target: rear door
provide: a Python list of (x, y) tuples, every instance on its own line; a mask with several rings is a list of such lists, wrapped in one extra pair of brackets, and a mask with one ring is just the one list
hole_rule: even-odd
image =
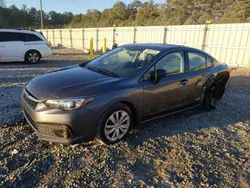
[(24, 59), (23, 54), (24, 47), (24, 43), (20, 34), (21, 33), (9, 32), (1, 32), (0, 35), (0, 61), (4, 62), (7, 61), (19, 61)]
[(195, 51), (189, 50), (184, 52), (188, 63), (188, 67), (187, 78), (188, 76), (190, 90), (192, 94), (190, 100), (191, 100), (195, 103), (197, 103), (201, 102), (202, 98), (202, 94), (204, 86), (205, 83), (208, 78), (213, 77), (213, 75), (211, 75), (211, 69), (213, 65), (213, 61), (211, 57), (210, 59), (206, 54), (199, 51)]
[[(175, 51), (169, 53), (160, 60), (145, 74), (144, 79), (144, 118), (147, 119), (152, 115), (167, 112), (186, 105), (190, 102), (188, 99), (190, 95), (189, 84), (186, 78), (185, 67), (185, 60), (183, 51)], [(163, 69), (167, 72), (165, 77), (161, 78), (157, 84), (154, 84), (147, 80), (147, 74), (151, 74), (149, 73), (157, 69)]]
[(24, 47), (25, 51), (24, 56), (26, 52), (30, 50), (36, 50), (40, 52), (42, 56), (43, 57), (49, 54), (50, 50), (47, 45), (47, 41), (46, 40), (42, 35), (38, 36), (34, 33), (23, 33), (24, 43)]

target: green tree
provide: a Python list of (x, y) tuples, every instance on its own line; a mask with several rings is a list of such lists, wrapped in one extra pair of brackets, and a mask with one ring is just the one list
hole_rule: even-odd
[(159, 17), (159, 12), (158, 8), (154, 3), (153, 1), (151, 1), (143, 3), (142, 7), (139, 9), (138, 10), (136, 17), (136, 24), (141, 26), (148, 25), (154, 25), (154, 21)]
[(5, 8), (6, 8), (6, 4), (4, 0), (0, 0), (0, 7)]
[(116, 18), (120, 20), (124, 20), (128, 19), (129, 16), (127, 6), (125, 3), (121, 2), (116, 2), (118, 3), (115, 3), (112, 9), (113, 12)]
[(225, 23), (229, 22), (238, 23), (250, 22), (250, 1), (248, 0), (237, 0), (229, 7), (228, 8), (225, 12), (221, 18), (220, 22)]
[[(171, 25), (194, 24), (204, 24), (206, 20), (210, 20), (214, 23), (237, 23), (250, 22), (250, 0), (168, 0), (164, 3), (158, 4), (151, 0), (143, 3), (139, 0), (134, 0), (131, 4), (126, 4), (121, 1), (117, 1), (112, 7), (104, 10), (102, 12), (95, 9), (89, 10), (84, 14), (75, 15), (71, 12), (58, 13), (52, 10), (48, 13), (43, 12), (43, 18), (45, 26), (49, 28), (72, 27), (111, 27), (115, 24), (118, 26), (136, 26), (159, 25)], [(40, 11), (33, 7), (29, 8), (24, 4), (20, 9), (13, 5), (7, 8), (4, 0), (0, 0), (0, 28), (17, 28), (22, 27), (29, 28), (27, 27), (40, 28)]]

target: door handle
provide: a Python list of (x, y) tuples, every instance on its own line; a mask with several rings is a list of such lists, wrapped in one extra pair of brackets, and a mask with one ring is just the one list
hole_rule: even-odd
[(0, 48), (4, 48), (6, 46), (0, 46)]
[(188, 80), (186, 79), (183, 80), (182, 81), (181, 79), (180, 84), (184, 86), (188, 84)]

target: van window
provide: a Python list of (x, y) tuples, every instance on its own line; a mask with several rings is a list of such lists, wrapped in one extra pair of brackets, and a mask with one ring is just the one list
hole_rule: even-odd
[(7, 42), (18, 41), (22, 41), (22, 38), (20, 33), (8, 32), (0, 32), (0, 42)]
[(42, 39), (35, 35), (31, 34), (23, 34), (23, 37), (25, 42), (38, 41), (42, 41)]

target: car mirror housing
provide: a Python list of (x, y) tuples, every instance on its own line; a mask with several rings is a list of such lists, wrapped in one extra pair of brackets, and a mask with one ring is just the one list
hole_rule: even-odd
[(159, 80), (164, 77), (166, 76), (167, 71), (164, 69), (156, 69), (157, 80), (158, 78)]
[(156, 69), (156, 71), (153, 71), (149, 72), (147, 77), (149, 81), (153, 83), (153, 84), (157, 84), (160, 80), (162, 78), (166, 76), (166, 70), (164, 69)]

